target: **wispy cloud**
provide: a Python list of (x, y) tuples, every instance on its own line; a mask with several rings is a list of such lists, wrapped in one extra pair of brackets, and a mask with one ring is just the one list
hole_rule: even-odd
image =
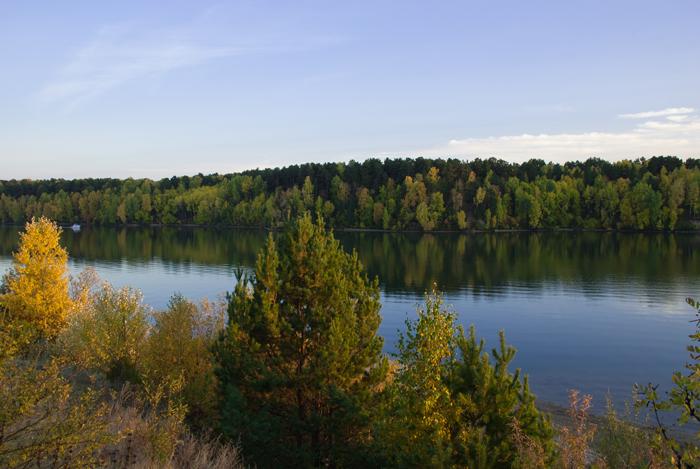
[(162, 31), (141, 36), (133, 25), (103, 27), (94, 39), (79, 50), (75, 54), (38, 93), (40, 100), (49, 103), (61, 102), (71, 107), (130, 81), (148, 75), (167, 72), (175, 69), (197, 65), (214, 59), (243, 54), (250, 51), (243, 47), (206, 45), (190, 38), (185, 31)]
[[(243, 55), (297, 51), (337, 43), (340, 38), (334, 37), (312, 36), (309, 32), (290, 34), (294, 27), (279, 23), (261, 24), (249, 24), (245, 27), (224, 26), (222, 17), (231, 16), (231, 11), (210, 8), (187, 24), (168, 28), (156, 28), (133, 22), (102, 27), (93, 38), (71, 55), (68, 60), (37, 93), (40, 101), (44, 103), (59, 103), (71, 108), (117, 87), (140, 78), (203, 64), (209, 61)], [(244, 19), (236, 18), (239, 23)]]
[[(454, 139), (443, 145), (417, 152), (426, 156), (457, 156), (467, 158), (479, 157), (483, 158), (492, 157), (502, 158), (511, 161), (525, 161), (532, 158), (539, 158), (549, 161), (561, 162), (592, 157), (601, 157), (613, 160), (659, 155), (675, 155), (683, 157), (700, 157), (700, 116), (694, 113), (693, 108), (673, 108), (674, 113), (669, 113), (670, 109), (655, 112), (654, 117), (667, 117), (663, 120), (648, 120), (622, 132), (596, 132), (545, 134), (527, 134), (472, 138)], [(636, 115), (648, 115), (651, 113), (637, 113)], [(682, 115), (683, 119), (670, 119)]]
[(620, 114), (619, 117), (627, 119), (644, 119), (656, 117), (675, 116), (679, 115), (690, 114), (696, 110), (694, 108), (686, 107), (680, 107), (678, 108), (667, 108), (662, 110), (641, 112), (636, 113)]

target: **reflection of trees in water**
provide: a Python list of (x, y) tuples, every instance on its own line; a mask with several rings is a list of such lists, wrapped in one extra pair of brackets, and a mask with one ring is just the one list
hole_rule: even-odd
[(0, 255), (5, 256), (9, 256), (12, 252), (16, 250), (18, 246), (19, 236), (18, 230), (22, 229), (21, 227), (11, 226), (2, 226), (0, 229)]
[[(575, 233), (571, 232), (544, 233), (435, 234), (403, 233), (337, 232), (336, 235), (347, 249), (355, 248), (370, 274), (378, 276), (386, 292), (407, 291), (421, 293), (434, 281), (445, 291), (469, 289), (474, 294), (493, 294), (504, 286), (514, 285), (540, 289), (546, 283), (556, 282), (578, 284), (585, 290), (609, 282), (611, 278), (634, 279), (643, 285), (653, 285), (676, 280), (679, 276), (700, 277), (700, 235), (690, 234)], [(187, 264), (254, 266), (257, 251), (263, 246), (267, 233), (253, 230), (218, 230), (199, 228), (166, 228), (86, 229), (76, 234), (67, 229), (62, 238), (72, 257), (100, 261), (147, 261), (158, 258), (169, 264)], [(17, 246), (17, 227), (2, 227), (0, 231), (0, 255), (9, 255)]]
[[(254, 265), (257, 252), (263, 245), (267, 234), (261, 231), (235, 230), (218, 230), (195, 228), (155, 228), (101, 228), (85, 229), (77, 234), (65, 229), (62, 240), (72, 258), (101, 261), (146, 261), (158, 258), (170, 263), (184, 262), (211, 265), (237, 265), (250, 266)], [(7, 255), (15, 249), (17, 242), (17, 228), (1, 228), (0, 233), (0, 254)]]
[(399, 290), (422, 291), (435, 281), (446, 291), (468, 288), (477, 294), (502, 286), (515, 284), (537, 287), (544, 282), (557, 282), (582, 284), (607, 282), (610, 277), (634, 278), (643, 283), (656, 284), (661, 281), (676, 279), (679, 275), (700, 276), (699, 250), (700, 237), (696, 235), (635, 234), (615, 233), (568, 233), (504, 233), (467, 235), (449, 234), (415, 235), (409, 234), (343, 233), (338, 234), (346, 248), (354, 247), (372, 275), (378, 275), (386, 291)]

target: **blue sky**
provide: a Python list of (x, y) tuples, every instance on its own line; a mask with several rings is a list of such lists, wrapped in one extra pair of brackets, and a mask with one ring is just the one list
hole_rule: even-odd
[(500, 157), (515, 162), (537, 157), (558, 162), (595, 156), (613, 160), (661, 154), (700, 158), (700, 2), (695, 0), (639, 1), (394, 1), (205, 2), (199, 1), (42, 2), (0, 1), (0, 178), (153, 177), (238, 170), (312, 161), (343, 161), (373, 157), (407, 156)]

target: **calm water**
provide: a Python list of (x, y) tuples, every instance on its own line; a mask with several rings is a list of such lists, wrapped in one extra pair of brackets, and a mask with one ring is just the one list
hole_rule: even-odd
[[(379, 275), (383, 300), (381, 333), (385, 338), (387, 351), (393, 351), (397, 330), (403, 327), (404, 319), (415, 317), (415, 308), (431, 283), (436, 280), (464, 324), (476, 324), (478, 334), (487, 340), (487, 346), (496, 345), (497, 330), (505, 329), (508, 341), (518, 348), (517, 365), (530, 375), (532, 387), (541, 399), (564, 404), (569, 387), (592, 393), (600, 411), (607, 391), (618, 401), (629, 397), (633, 382), (669, 382), (671, 371), (683, 365), (692, 312), (683, 299), (689, 296), (700, 296), (700, 234), (661, 235), (590, 233), (440, 235), (362, 233), (337, 233), (346, 249), (356, 249), (371, 275)], [(158, 228), (150, 229), (95, 229), (64, 233), (73, 272), (93, 265), (103, 278), (117, 285), (133, 285), (143, 290), (146, 302), (157, 308), (163, 307), (173, 292), (180, 292), (191, 298), (214, 297), (232, 289), (236, 268), (251, 268), (267, 234), (253, 231)], [(4, 227), (0, 229), (0, 269), (5, 270), (17, 242), (17, 228)]]

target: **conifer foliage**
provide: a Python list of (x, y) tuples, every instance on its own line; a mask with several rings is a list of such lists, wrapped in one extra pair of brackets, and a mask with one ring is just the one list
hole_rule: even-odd
[(229, 299), (229, 323), (215, 349), (218, 365), (218, 375), (223, 393), (221, 429), (226, 435), (241, 439), (244, 450), (260, 467), (274, 466), (299, 467), (358, 464), (363, 454), (362, 448), (369, 437), (369, 424), (376, 388), (386, 377), (387, 363), (382, 354), (382, 339), (376, 334), (381, 319), (378, 280), (369, 280), (355, 254), (346, 254), (332, 233), (326, 231), (322, 218), (315, 223), (307, 212), (279, 241), (269, 236), (266, 248), (259, 254), (255, 274), (241, 277)]
[(517, 349), (506, 343), (504, 331), (499, 331), (499, 345), (488, 353), (484, 350), (485, 342), (476, 338), (475, 328), (471, 326), (467, 336), (460, 329), (456, 339), (459, 359), (452, 364), (449, 377), (450, 387), (453, 398), (460, 409), (458, 426), (466, 438), (458, 442), (455, 452), (463, 460), (473, 461), (473, 467), (528, 467), (524, 461), (519, 460), (514, 439), (514, 426), (531, 441), (535, 442), (541, 447), (544, 459), (551, 459), (553, 452), (553, 429), (547, 417), (536, 408), (534, 395), (530, 390), (527, 376), (521, 376), (520, 368), (511, 373), (509, 369)]
[(376, 437), (384, 452), (385, 465), (399, 467), (453, 467), (498, 468), (526, 467), (526, 463), (520, 459), (515, 434), (519, 432), (542, 449), (543, 458), (551, 461), (553, 454), (553, 430), (548, 420), (535, 406), (535, 397), (529, 390), (527, 378), (521, 378), (519, 369), (512, 373), (508, 369), (515, 355), (515, 349), (507, 344), (501, 332), (499, 348), (486, 354), (483, 341), (477, 341), (475, 329), (471, 327), (468, 335), (455, 323), (456, 315), (444, 307), (439, 293), (436, 286), (427, 296), (425, 306), (419, 309), (417, 321), (407, 321), (405, 334), (400, 334), (397, 373), (387, 390), (386, 408), (377, 427)]

